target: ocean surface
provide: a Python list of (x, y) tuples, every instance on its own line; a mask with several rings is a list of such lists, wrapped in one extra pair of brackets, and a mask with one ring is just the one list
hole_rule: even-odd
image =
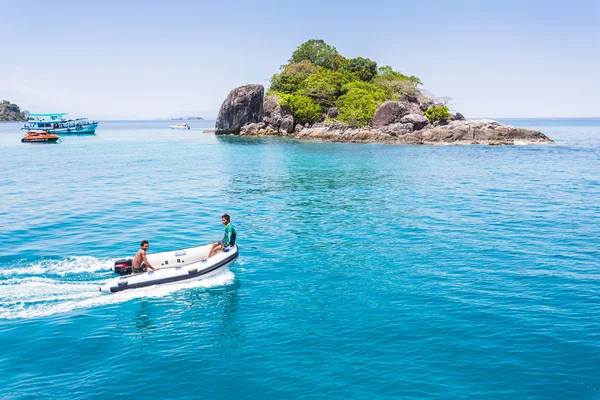
[[(21, 144), (20, 124), (0, 124), (0, 399), (458, 399), (600, 399), (600, 119), (520, 119), (500, 121), (516, 126), (540, 130), (557, 142), (550, 144), (511, 146), (414, 146), (304, 142), (275, 138), (220, 137), (201, 131), (215, 121), (190, 121), (190, 131), (168, 130), (169, 121), (101, 121), (96, 136), (65, 136), (60, 144)], [(102, 294), (97, 287), (114, 276), (110, 268), (113, 259), (133, 256), (143, 238), (150, 241), (150, 251), (167, 251), (217, 241), (223, 234), (220, 216), (229, 212), (237, 231), (240, 257), (230, 271), (197, 283)]]

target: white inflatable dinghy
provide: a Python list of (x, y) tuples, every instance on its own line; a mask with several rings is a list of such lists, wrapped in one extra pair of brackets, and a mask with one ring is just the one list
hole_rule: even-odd
[(238, 245), (229, 247), (207, 259), (211, 244), (169, 252), (147, 254), (147, 260), (152, 266), (161, 268), (157, 271), (151, 271), (136, 273), (132, 271), (132, 259), (117, 260), (112, 270), (122, 276), (112, 279), (98, 289), (103, 292), (113, 293), (125, 290), (155, 285), (170, 284), (203, 279), (217, 274), (229, 268), (236, 260), (238, 256)]

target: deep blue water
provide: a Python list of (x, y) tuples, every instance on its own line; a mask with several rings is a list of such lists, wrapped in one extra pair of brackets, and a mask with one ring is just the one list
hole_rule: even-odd
[[(191, 131), (169, 131), (169, 121), (102, 121), (96, 136), (66, 137), (57, 145), (21, 144), (20, 123), (0, 125), (0, 399), (103, 399), (107, 398), (258, 399), (600, 399), (600, 119), (502, 120), (504, 123), (541, 130), (557, 142), (552, 144), (517, 146), (411, 146), (317, 143), (271, 138), (219, 137), (200, 131), (214, 122), (193, 120)], [(198, 284), (135, 290), (112, 295), (98, 293), (98, 285), (111, 278), (110, 260), (135, 254), (141, 239), (149, 239), (152, 251), (165, 251), (215, 241), (223, 235), (220, 215), (227, 211), (237, 229), (241, 256), (231, 271)]]

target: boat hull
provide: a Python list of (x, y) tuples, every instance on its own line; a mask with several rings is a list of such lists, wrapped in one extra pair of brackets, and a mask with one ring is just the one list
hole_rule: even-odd
[(52, 137), (48, 138), (25, 138), (21, 139), (21, 142), (26, 143), (55, 143), (60, 139), (57, 137), (54, 138)]
[(98, 121), (93, 123), (77, 126), (63, 127), (59, 128), (45, 127), (39, 127), (37, 126), (21, 128), (24, 130), (31, 130), (36, 129), (45, 131), (51, 134), (65, 135), (70, 134), (78, 135), (81, 134), (94, 134), (98, 126)]
[(28, 131), (26, 136), (21, 139), (21, 142), (26, 143), (55, 143), (59, 140), (59, 136), (47, 133), (46, 131)]
[(48, 130), (50, 133), (59, 134), (95, 134), (96, 128), (97, 130), (98, 123), (95, 123), (77, 127), (57, 128)]
[[(208, 278), (228, 269), (238, 259), (238, 249), (237, 245), (228, 248), (207, 260), (196, 260), (195, 258), (207, 255), (210, 245), (200, 247), (181, 250), (165, 253), (159, 253), (147, 256), (149, 262), (155, 266), (160, 265), (160, 270), (128, 275), (112, 279), (98, 289), (102, 292), (114, 293), (126, 290), (153, 286), (189, 282)], [(192, 261), (187, 263), (182, 258), (187, 258)]]

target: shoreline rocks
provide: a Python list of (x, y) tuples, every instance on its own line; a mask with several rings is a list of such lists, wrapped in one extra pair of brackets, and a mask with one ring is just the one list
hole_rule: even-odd
[(283, 136), (301, 140), (313, 140), (335, 142), (362, 143), (378, 143), (424, 145), (469, 144), (510, 145), (520, 142), (527, 143), (545, 143), (554, 141), (538, 131), (514, 127), (491, 120), (468, 120), (460, 113), (456, 113), (450, 120), (436, 121), (432, 124), (425, 115), (425, 111), (435, 105), (432, 100), (422, 95), (405, 97), (399, 101), (387, 101), (379, 106), (370, 125), (363, 127), (352, 127), (336, 120), (338, 109), (333, 107), (327, 110), (327, 123), (323, 122), (302, 125), (298, 122), (289, 108), (277, 104), (277, 98), (272, 96), (263, 98), (264, 89), (262, 85), (248, 85), (232, 90), (222, 105), (216, 125), (216, 134), (238, 134), (242, 136)]

